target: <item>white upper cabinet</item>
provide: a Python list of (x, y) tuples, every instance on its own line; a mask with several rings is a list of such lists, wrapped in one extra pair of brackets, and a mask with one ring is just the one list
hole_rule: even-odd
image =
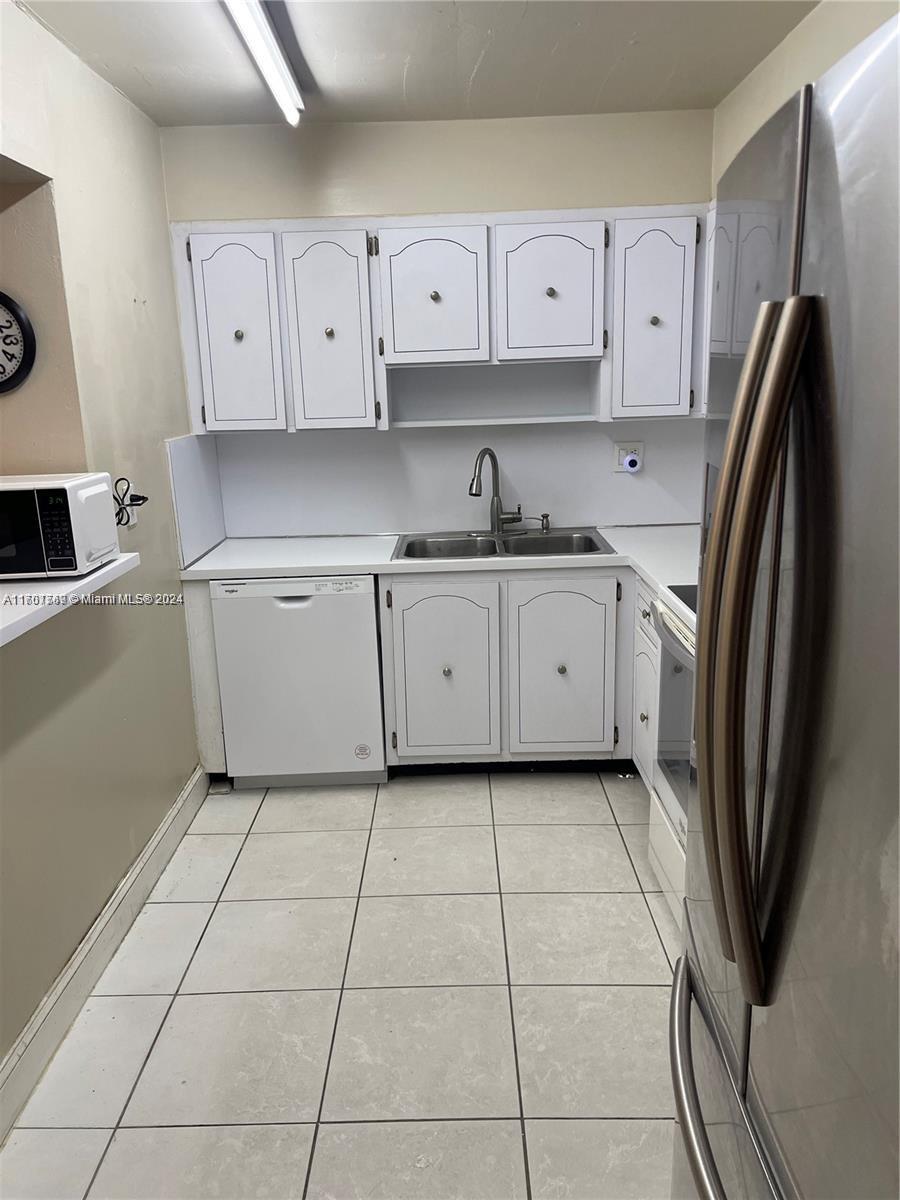
[(613, 751), (614, 744), (615, 648), (617, 579), (574, 579), (511, 581), (508, 585), (509, 743), (511, 752)]
[(295, 421), (298, 428), (333, 428), (375, 426), (375, 407), (367, 243), (365, 230), (283, 233), (281, 246), (287, 313)]
[(777, 298), (774, 293), (779, 233), (777, 217), (769, 213), (741, 212), (739, 219), (732, 352), (742, 356), (748, 348), (760, 304), (765, 301)]
[(495, 227), (497, 322), (497, 355), (498, 359), (547, 358), (597, 358), (603, 354), (603, 300), (605, 221), (586, 221), (561, 223), (499, 225)]
[(283, 377), (277, 296), (274, 234), (260, 233), (191, 234), (190, 240), (191, 262), (198, 332), (205, 424), (210, 431), (286, 428)]
[(738, 226), (738, 214), (721, 214), (711, 220), (708, 234), (709, 308), (709, 349), (711, 354), (722, 355), (730, 354), (733, 322), (735, 277), (737, 260)]
[(489, 359), (488, 281), (487, 268), (487, 228), (483, 225), (421, 229), (379, 230), (381, 287), (383, 308), (385, 363), (394, 365), (405, 364), (481, 361)]
[(631, 417), (687, 415), (690, 411), (693, 310), (697, 217), (632, 218), (616, 220), (614, 260), (614, 335), (612, 417)]

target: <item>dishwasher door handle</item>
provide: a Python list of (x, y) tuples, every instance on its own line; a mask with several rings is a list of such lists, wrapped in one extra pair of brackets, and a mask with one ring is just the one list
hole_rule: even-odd
[(287, 608), (300, 608), (309, 606), (314, 598), (311, 594), (305, 595), (281, 596), (272, 597), (277, 606)]

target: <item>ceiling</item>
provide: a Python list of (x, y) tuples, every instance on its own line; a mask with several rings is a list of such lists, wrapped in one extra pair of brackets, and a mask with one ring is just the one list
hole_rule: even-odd
[[(268, 6), (303, 87), (309, 120), (382, 121), (538, 116), (714, 107), (816, 4), (787, 0), (467, 0), (277, 0)], [(87, 63), (161, 125), (273, 123), (280, 117), (222, 6), (215, 0), (29, 0), (28, 7)]]

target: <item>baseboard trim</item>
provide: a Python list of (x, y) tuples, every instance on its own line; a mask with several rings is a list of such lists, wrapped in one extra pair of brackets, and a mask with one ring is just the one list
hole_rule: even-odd
[(121, 882), (5, 1057), (0, 1065), (0, 1143), (4, 1139), (72, 1023), (139, 912), (197, 812), (207, 792), (208, 777), (198, 766), (150, 839)]

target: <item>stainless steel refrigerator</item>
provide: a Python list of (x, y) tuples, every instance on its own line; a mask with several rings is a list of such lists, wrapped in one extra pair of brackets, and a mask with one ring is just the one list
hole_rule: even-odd
[(719, 182), (714, 223), (704, 528), (694, 705), (694, 766), (688, 817), (685, 952), (676, 967), (669, 1027), (678, 1119), (672, 1196), (870, 1200), (898, 1196), (898, 21), (892, 20), (781, 109), (750, 141)]

